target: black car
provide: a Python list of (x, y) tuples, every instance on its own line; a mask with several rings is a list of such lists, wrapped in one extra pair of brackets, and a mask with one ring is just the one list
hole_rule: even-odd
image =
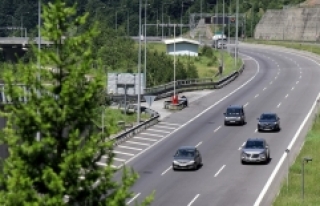
[(173, 170), (184, 169), (191, 169), (195, 170), (199, 168), (202, 164), (202, 157), (199, 151), (196, 147), (192, 146), (182, 146), (175, 153), (172, 165)]
[(260, 118), (257, 118), (258, 121), (257, 128), (258, 131), (280, 131), (280, 119), (276, 113), (265, 113), (261, 114)]
[(224, 114), (225, 118), (224, 119), (224, 123), (225, 125), (236, 124), (244, 125), (246, 122), (246, 120), (244, 108), (242, 105), (230, 105), (226, 110), (226, 112)]

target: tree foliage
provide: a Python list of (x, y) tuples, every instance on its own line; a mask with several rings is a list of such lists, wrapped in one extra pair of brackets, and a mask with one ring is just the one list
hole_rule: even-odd
[[(44, 22), (42, 34), (47, 40), (54, 42), (54, 49), (41, 51), (34, 50), (35, 55), (40, 58), (42, 66), (40, 70), (33, 62), (27, 64), (22, 63), (15, 65), (18, 75), (14, 74), (12, 70), (6, 70), (4, 80), (7, 86), (6, 93), (12, 98), (12, 104), (6, 107), (2, 115), (9, 120), (0, 137), (1, 141), (8, 146), (10, 155), (3, 163), (3, 167), (0, 176), (0, 205), (32, 205), (37, 206), (88, 205), (95, 206), (99, 205), (118, 206), (126, 206), (126, 199), (132, 197), (131, 188), (138, 176), (124, 168), (122, 181), (116, 182), (112, 179), (117, 170), (112, 167), (113, 159), (113, 142), (105, 137), (105, 135), (98, 131), (93, 121), (95, 117), (94, 111), (99, 107), (99, 100), (101, 92), (105, 87), (105, 79), (100, 66), (93, 81), (87, 81), (85, 75), (90, 71), (93, 60), (92, 41), (98, 34), (96, 27), (90, 28), (80, 35), (66, 35), (70, 29), (84, 24), (88, 15), (70, 18), (75, 15), (76, 7), (68, 7), (63, 0), (55, 0), (54, 4), (50, 3), (43, 7), (43, 18)], [(105, 167), (98, 166), (97, 163), (103, 155), (108, 156)], [(24, 102), (19, 101), (19, 97), (27, 95), (28, 101)], [(40, 141), (35, 140), (35, 135), (40, 130)], [(23, 89), (15, 84), (20, 83), (26, 86), (27, 90)], [(143, 204), (147, 204), (152, 199), (148, 198)], [(43, 69), (49, 66), (55, 70)], [(66, 194), (69, 198), (65, 200)]]

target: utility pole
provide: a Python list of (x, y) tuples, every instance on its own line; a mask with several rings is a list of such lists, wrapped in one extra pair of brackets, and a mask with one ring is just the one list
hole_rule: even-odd
[(162, 29), (161, 27), (162, 31), (162, 39), (163, 41), (164, 33), (164, 25), (163, 12), (163, 7), (164, 3), (162, 3), (162, 11), (161, 9), (162, 13)]
[(239, 34), (238, 30), (239, 22), (238, 24), (239, 16), (239, 0), (236, 0), (236, 32), (235, 41), (236, 39), (235, 46), (235, 71), (237, 68), (237, 63), (238, 61), (237, 62), (238, 54), (238, 32)]
[(222, 48), (220, 49), (221, 51), (221, 59), (222, 67), (221, 76), (224, 70), (224, 60), (223, 47), (225, 32), (225, 0), (223, 0), (223, 22), (222, 37), (222, 42), (223, 40), (222, 44)]
[(147, 60), (147, 43), (146, 39), (147, 35), (146, 31), (147, 27), (147, 20), (146, 22), (147, 18), (147, 0), (145, 0), (145, 11), (144, 26), (144, 41), (145, 45), (143, 46), (145, 46), (144, 51), (144, 88), (146, 88), (147, 84), (147, 68), (146, 64)]
[(182, 8), (181, 12), (180, 21), (180, 34), (182, 37), (182, 20), (183, 12), (183, 8), (184, 4), (182, 3), (184, 3), (182, 0), (181, 4), (181, 8)]
[[(200, 21), (201, 21), (203, 17), (202, 16), (202, 0), (200, 0)], [(200, 45), (202, 41), (202, 36), (200, 33)]]
[[(41, 66), (40, 58), (41, 44), (41, 0), (38, 0), (38, 50), (39, 52), (37, 60), (38, 71), (39, 69), (37, 76), (38, 81), (40, 82), (41, 78), (40, 74)], [(39, 141), (40, 141), (41, 137), (40, 135), (40, 131), (37, 131), (36, 136), (36, 140)], [(40, 92), (39, 88), (37, 92), (38, 94), (38, 98), (40, 98)], [(37, 109), (37, 114), (40, 115), (39, 109)]]
[(176, 38), (175, 40), (176, 34), (176, 24), (174, 24), (174, 100), (176, 97)]
[(141, 8), (142, 0), (139, 0), (139, 43), (138, 60), (138, 95), (137, 102), (137, 123), (140, 124), (140, 113), (141, 107), (140, 109), (141, 103), (141, 70), (141, 16), (142, 10)]

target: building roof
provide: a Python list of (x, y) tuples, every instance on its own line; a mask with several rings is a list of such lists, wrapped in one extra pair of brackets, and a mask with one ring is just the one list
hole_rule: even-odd
[(187, 42), (187, 43), (199, 45), (200, 43), (197, 41), (189, 39), (182, 38), (180, 37), (181, 38), (170, 39), (164, 40), (164, 43), (168, 45), (169, 44), (173, 44), (174, 42), (177, 43)]

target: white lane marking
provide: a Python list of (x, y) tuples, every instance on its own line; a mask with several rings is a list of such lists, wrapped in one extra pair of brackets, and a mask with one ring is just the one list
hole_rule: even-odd
[(170, 167), (165, 170), (165, 171), (161, 173), (161, 177), (162, 176), (168, 172), (168, 171), (172, 169), (172, 166), (170, 166)]
[(300, 82), (298, 81), (295, 83), (298, 84)]
[(289, 95), (290, 94), (286, 94), (285, 98), (287, 98)]
[(159, 140), (148, 138), (138, 137), (134, 137), (132, 138), (142, 140), (149, 141), (153, 141), (154, 142)]
[(221, 127), (220, 125), (219, 127), (217, 127), (214, 131), (214, 133), (218, 131)]
[(281, 105), (281, 101), (277, 106), (278, 109)]
[(134, 154), (130, 153), (128, 153), (117, 151), (114, 150), (113, 153), (126, 155), (129, 156), (134, 156)]
[(173, 127), (164, 126), (158, 125), (154, 125), (154, 127), (162, 128), (167, 129), (176, 129)]
[(215, 177), (217, 177), (220, 173), (225, 167), (227, 165), (223, 165), (217, 172), (214, 176)]
[(273, 82), (272, 80), (270, 83), (270, 86)]
[(257, 98), (259, 95), (260, 94), (256, 94), (254, 98)]
[[(263, 188), (259, 195), (254, 204), (254, 206), (259, 206), (267, 191), (270, 187), (270, 186), (285, 160), (286, 160), (287, 154), (285, 151), (282, 156), (276, 166), (266, 183)], [(292, 150), (291, 149), (295, 143), (308, 120), (312, 114), (317, 104), (317, 101), (320, 97), (320, 93), (319, 93), (312, 106), (308, 113), (299, 127), (290, 143), (289, 144), (287, 148), (288, 150)]]
[(300, 74), (299, 78), (300, 80), (302, 76)]
[[(215, 107), (229, 97), (237, 92), (243, 88), (256, 78), (260, 71), (260, 65), (258, 61), (256, 59), (252, 58), (252, 60), (256, 63), (257, 67), (256, 73), (248, 80), (231, 92), (204, 110), (176, 129), (171, 132), (171, 134), (169, 134), (164, 137), (157, 142), (152, 145), (126, 161), (125, 164), (127, 164), (135, 159), (141, 155), (157, 145), (169, 137), (173, 134), (177, 132), (185, 127), (200, 117), (208, 111)], [(243, 56), (247, 56), (248, 55), (242, 54)]]
[(300, 74), (302, 74), (302, 71), (300, 71)]
[(199, 142), (195, 147), (199, 147), (202, 143), (203, 142)]
[(126, 203), (127, 204), (128, 204), (132, 203), (135, 199), (139, 197), (141, 193), (139, 193), (137, 194)]
[(163, 122), (159, 122), (159, 124), (169, 125), (174, 126), (180, 126), (180, 124), (173, 123)]
[(148, 131), (153, 131), (161, 133), (167, 133), (167, 134), (171, 132), (161, 130), (153, 129), (147, 129), (147, 131), (150, 130)]
[(141, 134), (153, 136), (158, 137), (165, 137), (162, 135), (150, 133), (143, 132), (145, 133), (139, 133)]
[(122, 161), (120, 162), (127, 161), (125, 159), (117, 158), (114, 157), (113, 159), (116, 161)]
[(275, 78), (276, 80), (278, 76), (276, 76)]
[(243, 148), (241, 147), (240, 146), (238, 150), (241, 150)]
[(257, 133), (257, 129), (256, 128), (254, 132)]
[(136, 144), (137, 145), (150, 146), (150, 144), (138, 142), (130, 141), (126, 141), (126, 143)]
[(242, 145), (242, 148), (246, 143), (245, 141)]
[(187, 206), (191, 206), (196, 200), (200, 195), (201, 194), (197, 194), (191, 201)]
[[(96, 162), (97, 165), (105, 167), (108, 166), (106, 163), (100, 162)], [(117, 168), (117, 166), (111, 165), (109, 165), (113, 168)]]
[(248, 102), (243, 106), (246, 107), (249, 105), (249, 102)]
[(128, 146), (119, 145), (116, 147), (121, 148), (128, 149), (131, 150), (135, 150), (140, 151), (143, 149), (139, 148), (130, 147)]
[(295, 86), (294, 88), (293, 86), (291, 90), (294, 90)]
[(266, 87), (262, 90), (265, 91), (267, 88)]

